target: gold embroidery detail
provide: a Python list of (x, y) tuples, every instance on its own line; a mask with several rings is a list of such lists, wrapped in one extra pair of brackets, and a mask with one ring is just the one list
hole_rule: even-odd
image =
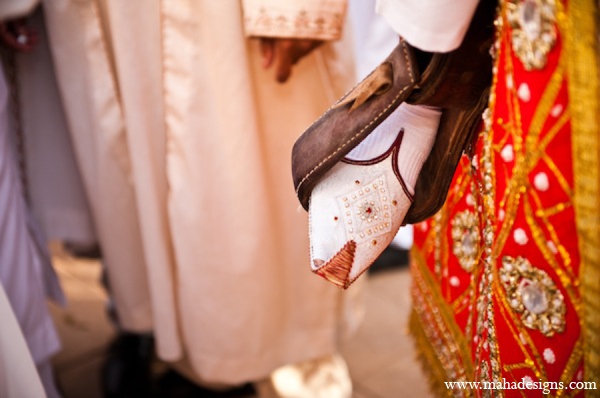
[(443, 237), (444, 237), (442, 228), (443, 224), (442, 220), (445, 207), (443, 207), (439, 212), (435, 214), (431, 222), (431, 228), (434, 235), (434, 271), (436, 276), (440, 279), (442, 278), (442, 257)]
[[(500, 382), (502, 377), (496, 332), (496, 327), (494, 301), (492, 297), (492, 286), (498, 284), (495, 272), (495, 256), (491, 250), (496, 237), (495, 220), (496, 222), (495, 201), (496, 197), (493, 148), (494, 134), (492, 126), (494, 118), (493, 110), (495, 109), (496, 99), (495, 91), (498, 83), (498, 65), (500, 60), (501, 44), (501, 34), (504, 24), (503, 19), (500, 14), (495, 21), (497, 31), (496, 38), (492, 51), (495, 55), (494, 66), (494, 76), (487, 109), (483, 113), (484, 128), (482, 136), (483, 145), (480, 163), (481, 179), (478, 183), (484, 217), (483, 233), (484, 243), (484, 249), (482, 253), (483, 267), (483, 272), (479, 281), (479, 295), (477, 299), (477, 311), (476, 334), (480, 339), (477, 346), (475, 358), (477, 364), (483, 359), (486, 342), (489, 350), (489, 361), (491, 369), (491, 382)], [(504, 396), (501, 392), (498, 396)]]
[[(485, 383), (491, 383), (492, 381), (490, 374), (490, 367), (488, 363), (483, 359), (480, 363), (478, 371), (478, 381)], [(483, 391), (482, 398), (492, 398), (492, 389), (484, 389)], [(490, 385), (494, 385), (493, 383)]]
[(320, 11), (315, 13), (311, 13), (305, 10), (301, 10), (294, 13), (285, 13), (279, 11), (262, 8), (252, 15), (246, 15), (244, 19), (247, 32), (251, 35), (256, 36), (290, 37), (299, 38), (309, 38), (325, 40), (337, 39), (340, 37), (343, 24), (342, 16), (336, 12), (326, 12)]
[(514, 258), (506, 255), (502, 260), (502, 267), (499, 272), (507, 297), (510, 307), (517, 313), (521, 314), (521, 319), (524, 325), (531, 329), (536, 329), (548, 337), (553, 336), (555, 332), (563, 332), (566, 323), (565, 318), (566, 307), (562, 293), (558, 289), (555, 284), (545, 271), (533, 267), (529, 261), (521, 257)]
[(467, 272), (472, 272), (477, 264), (480, 250), (480, 232), (478, 226), (478, 218), (473, 212), (465, 211), (456, 215), (452, 221), (452, 236), (453, 242), (452, 249), (462, 268)]
[(565, 203), (560, 203), (551, 207), (550, 207), (543, 209), (541, 208), (535, 211), (535, 216), (541, 218), (546, 219), (562, 212), (567, 208), (571, 206), (571, 203), (567, 202)]
[[(420, 345), (421, 354), (426, 354), (427, 366), (435, 366), (440, 368), (435, 376), (435, 383), (443, 386), (443, 381), (463, 381), (472, 380), (474, 376), (474, 370), (470, 352), (466, 338), (454, 320), (454, 314), (451, 307), (447, 304), (442, 295), (439, 284), (426, 265), (421, 253), (415, 247), (411, 254), (411, 274), (413, 278), (412, 294), (413, 300), (413, 309), (416, 316), (411, 328), (417, 339), (418, 343), (429, 343)], [(457, 396), (473, 396), (470, 391), (464, 390)], [(421, 325), (428, 325), (423, 329)]]
[[(537, 350), (533, 340), (524, 327), (517, 322), (514, 322), (515, 319), (514, 314), (510, 309), (507, 299), (503, 297), (503, 305), (498, 305), (500, 315), (501, 315), (504, 320), (504, 324), (508, 327), (512, 336), (514, 336), (514, 341), (525, 358), (523, 362), (519, 364), (504, 364), (503, 367), (504, 371), (511, 372), (515, 367), (524, 368), (530, 368), (535, 374), (536, 378), (547, 378), (542, 362), (542, 358)], [(500, 295), (497, 291), (496, 294)]]
[[(561, 376), (560, 375), (560, 380), (563, 384), (566, 387), (570, 382), (574, 380), (575, 374), (582, 360), (583, 356), (583, 351), (582, 349), (583, 343), (582, 339), (578, 339), (576, 344), (565, 366)], [(568, 388), (563, 390), (557, 390), (556, 395), (558, 398), (564, 395), (568, 392)]]
[(600, 383), (600, 307), (598, 299), (600, 295), (600, 182), (599, 178), (600, 160), (599, 114), (600, 110), (599, 96), (600, 85), (598, 77), (598, 60), (596, 52), (598, 7), (596, 1), (569, 1), (565, 46), (568, 60), (569, 95), (571, 102), (572, 153), (574, 165), (574, 202), (581, 263), (580, 267), (582, 302), (580, 313), (582, 321), (582, 333), (584, 341), (584, 380)]
[[(508, 197), (500, 202), (500, 207), (505, 208), (506, 216), (500, 228), (494, 250), (495, 255), (499, 254), (504, 247), (507, 239), (512, 230), (518, 207), (522, 196), (525, 192), (528, 175), (538, 162), (541, 155), (538, 150), (540, 133), (553, 104), (563, 83), (564, 65), (566, 61), (562, 56), (557, 67), (553, 73), (536, 109), (526, 136), (526, 146), (524, 151), (518, 151), (515, 143), (515, 165), (513, 171), (513, 175), (508, 183), (507, 193)], [(524, 135), (520, 120), (520, 112), (518, 101), (514, 100), (513, 103), (516, 128), (520, 132), (517, 136)], [(506, 59), (507, 63), (507, 70), (512, 70), (510, 63), (510, 58), (507, 53)]]
[(555, 5), (554, 0), (512, 0), (507, 3), (507, 17), (512, 29), (512, 46), (517, 56), (523, 64), (526, 70), (532, 70), (541, 69), (547, 64), (547, 55), (556, 43), (557, 34), (555, 26), (556, 16)]
[[(438, 354), (433, 344), (421, 323), (419, 316), (413, 308), (410, 316), (409, 325), (410, 332), (416, 343), (417, 356), (421, 363), (422, 368), (427, 377), (431, 390), (439, 397), (453, 397), (452, 391), (447, 389), (444, 383), (448, 379), (446, 375), (446, 371), (442, 362), (442, 358)], [(465, 392), (459, 393), (458, 396), (466, 396)]]
[[(578, 299), (578, 295), (575, 290), (578, 283), (572, 273), (571, 268), (571, 260), (569, 254), (559, 241), (555, 246), (557, 254), (564, 255), (563, 260), (563, 265), (561, 266), (548, 246), (548, 241), (542, 230), (533, 217), (530, 201), (524, 201), (524, 207), (525, 215), (527, 222), (530, 227), (535, 242), (547, 263), (551, 266), (554, 271), (559, 278), (562, 285), (568, 293), (568, 297), (570, 301), (575, 303)], [(553, 229), (552, 224), (547, 220), (543, 220), (543, 222), (549, 232), (556, 234)]]

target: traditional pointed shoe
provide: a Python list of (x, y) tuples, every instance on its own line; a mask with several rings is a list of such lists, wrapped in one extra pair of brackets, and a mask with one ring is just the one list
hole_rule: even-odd
[(363, 140), (396, 109), (405, 101), (412, 92), (420, 79), (417, 64), (417, 59), (412, 48), (401, 38), (399, 43), (385, 61), (351, 91), (342, 98), (298, 138), (292, 150), (292, 168), (295, 190), (302, 205), (307, 211), (310, 194), (322, 176)]
[(415, 188), (414, 203), (405, 218), (404, 223), (413, 223), (421, 221), (436, 213), (444, 202), (450, 182), (462, 154), (472, 140), (487, 102), (487, 94), (492, 74), (492, 62), (489, 51), (493, 42), (495, 1), (481, 1), (463, 42), (457, 50), (446, 54), (427, 54), (412, 47), (401, 38), (399, 44), (385, 61), (302, 134), (294, 146), (292, 154), (292, 174), (297, 195), (302, 206), (307, 210), (312, 192), (321, 179), (395, 110), (404, 102), (443, 108), (442, 118), (431, 154), (421, 172)]
[(400, 174), (397, 161), (403, 134), (401, 130), (395, 141), (389, 149), (375, 158), (367, 160), (354, 160), (345, 158), (324, 175), (312, 192), (309, 208), (309, 230), (311, 253), (311, 262), (313, 271), (336, 285), (345, 289), (369, 267), (394, 238), (412, 202), (412, 196)]

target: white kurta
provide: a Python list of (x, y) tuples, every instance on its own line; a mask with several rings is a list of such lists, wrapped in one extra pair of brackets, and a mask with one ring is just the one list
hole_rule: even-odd
[[(323, 46), (295, 67), (290, 83), (277, 85), (272, 72), (261, 69), (257, 43), (245, 37), (240, 1), (108, 1), (99, 3), (68, 0), (49, 0), (45, 7), (59, 79), (88, 188), (94, 191), (95, 213), (99, 207), (109, 208), (99, 232), (103, 250), (116, 254), (107, 265), (117, 302), (148, 283), (159, 356), (170, 361), (186, 359), (200, 378), (212, 382), (235, 383), (264, 378), (279, 365), (321, 357), (335, 352), (345, 316), (348, 295), (309, 272), (306, 214), (298, 209), (289, 168), (291, 148), (297, 136), (347, 88), (353, 80), (350, 52), (344, 54), (335, 46)], [(121, 164), (119, 182), (130, 178), (134, 201), (129, 212), (116, 207), (111, 192), (96, 186), (114, 184), (100, 173)], [(135, 225), (140, 234), (128, 236), (129, 242), (138, 239), (147, 274), (135, 271), (121, 255), (130, 248), (122, 242), (106, 241), (106, 236), (117, 232), (119, 224), (133, 231)], [(324, 6), (323, 33), (333, 34), (343, 11), (331, 1), (310, 1), (314, 8)], [(314, 26), (320, 14), (308, 13), (307, 27)], [(120, 314), (137, 310), (121, 306)], [(278, 2), (294, 9), (295, 2)]]
[(429, 52), (448, 52), (456, 48), (460, 45), (469, 25), (479, 0), (377, 0), (377, 10), (388, 22), (394, 30), (413, 46)]

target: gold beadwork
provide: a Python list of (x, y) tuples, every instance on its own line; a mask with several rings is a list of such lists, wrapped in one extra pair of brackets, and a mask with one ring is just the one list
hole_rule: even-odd
[(512, 29), (512, 46), (515, 53), (524, 66), (526, 70), (536, 70), (541, 69), (546, 65), (548, 54), (555, 44), (557, 36), (555, 25), (556, 19), (556, 9), (554, 0), (511, 0), (507, 2), (507, 17)]
[(374, 221), (378, 220), (379, 216), (380, 210), (379, 206), (376, 206), (375, 200), (366, 200), (357, 206), (356, 214), (362, 221), (366, 221), (367, 223), (371, 223)]
[[(363, 181), (360, 187), (355, 187), (354, 191), (345, 193), (337, 198), (338, 205), (346, 210), (342, 215), (347, 233), (358, 234), (357, 244), (389, 232), (391, 229), (391, 224), (383, 222), (389, 217), (389, 213), (383, 210), (383, 202), (386, 198), (382, 195), (387, 194), (388, 189), (385, 178), (381, 176), (372, 181)], [(373, 185), (377, 185), (378, 189), (370, 189)], [(352, 232), (348, 231), (352, 228)]]
[(452, 249), (460, 264), (463, 269), (468, 272), (472, 272), (477, 263), (480, 251), (480, 232), (478, 226), (478, 218), (473, 212), (465, 211), (456, 215), (452, 221), (452, 234), (453, 244)]
[(546, 336), (551, 337), (556, 332), (563, 332), (566, 323), (565, 318), (566, 308), (563, 295), (546, 272), (536, 268), (526, 259), (522, 257), (514, 258), (506, 255), (502, 260), (502, 267), (499, 272), (500, 278), (507, 296), (508, 302), (513, 311), (521, 315), (521, 320), (526, 327), (538, 330)]

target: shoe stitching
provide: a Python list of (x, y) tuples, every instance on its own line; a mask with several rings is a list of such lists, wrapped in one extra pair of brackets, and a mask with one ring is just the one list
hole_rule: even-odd
[[(313, 174), (322, 167), (324, 163), (325, 163), (358, 137), (363, 132), (379, 119), (386, 112), (387, 112), (398, 99), (409, 87), (409, 86), (404, 87), (388, 105), (364, 127), (356, 134), (337, 148), (333, 153), (323, 160), (308, 173), (305, 176), (300, 182), (296, 190), (296, 194), (298, 194), (304, 182)], [(403, 38), (401, 39), (406, 65), (409, 72), (410, 84), (415, 82), (411, 67), (407, 67), (410, 65), (406, 43)], [(324, 117), (328, 110), (319, 120)]]
[[(331, 106), (317, 119), (312, 123), (311, 124), (306, 130), (309, 130), (322, 119), (333, 109), (351, 93), (365, 80), (369, 78), (375, 71), (377, 69), (375, 69), (369, 73), (366, 77), (355, 85), (350, 89), (337, 101)], [(415, 80), (412, 77), (412, 72), (409, 68), (409, 73), (411, 77), (411, 82)], [(400, 38), (400, 42), (404, 43), (404, 39)]]
[[(350, 281), (350, 274), (354, 265), (355, 254), (358, 244), (352, 238), (344, 244), (342, 248), (337, 251), (328, 261), (316, 269), (311, 269), (313, 273), (314, 273), (324, 278), (328, 281), (341, 288), (345, 289), (351, 284), (347, 283)], [(332, 263), (333, 259), (334, 259), (342, 253), (349, 251), (348, 246), (352, 247), (352, 262), (348, 270), (348, 274), (341, 284), (336, 282), (335, 280), (329, 278), (324, 274), (324, 270), (331, 268)], [(310, 261), (313, 261), (312, 256)]]
[[(338, 284), (331, 280), (327, 278), (322, 274), (317, 271), (324, 269), (323, 268), (328, 264), (326, 264), (315, 270), (312, 270), (312, 272), (322, 277), (333, 284), (345, 290), (349, 287), (361, 276), (371, 267), (377, 258), (377, 256), (353, 278), (348, 277), (347, 281), (344, 281), (343, 285)], [(343, 249), (342, 247), (334, 256), (339, 254)]]

